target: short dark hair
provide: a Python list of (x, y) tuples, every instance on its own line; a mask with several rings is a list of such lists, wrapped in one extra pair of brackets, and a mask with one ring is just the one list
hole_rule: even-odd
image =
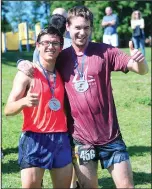
[(40, 42), (41, 37), (47, 34), (51, 34), (59, 36), (60, 40), (61, 46), (63, 46), (64, 39), (63, 36), (58, 29), (57, 30), (54, 26), (50, 25), (48, 25), (50, 26), (46, 28), (41, 30), (37, 37), (37, 42)]
[(62, 35), (63, 35), (66, 29), (66, 18), (63, 16), (59, 14), (55, 14), (51, 16), (49, 21), (49, 25), (53, 26), (60, 31)]
[(76, 6), (74, 7), (70, 9), (69, 9), (67, 18), (67, 22), (70, 26), (71, 22), (71, 19), (74, 17), (80, 17), (78, 16), (85, 18), (85, 19), (90, 21), (90, 26), (93, 27), (93, 15), (92, 13), (87, 7), (83, 6)]

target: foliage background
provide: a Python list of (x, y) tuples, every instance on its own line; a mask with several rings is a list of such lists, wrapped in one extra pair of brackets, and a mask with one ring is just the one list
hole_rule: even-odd
[[(68, 9), (76, 5), (84, 5), (86, 6), (93, 12), (94, 16), (94, 29), (92, 37), (92, 39), (99, 42), (102, 41), (103, 30), (100, 25), (102, 19), (105, 14), (105, 9), (107, 6), (111, 6), (113, 10), (113, 12), (117, 14), (119, 18), (119, 22), (118, 31), (119, 37), (120, 47), (126, 47), (128, 46), (128, 42), (131, 37), (132, 33), (132, 31), (130, 27), (130, 23), (131, 15), (134, 10), (140, 10), (145, 21), (145, 34), (146, 38), (147, 38), (152, 35), (152, 12), (151, 14), (152, 8), (152, 4), (151, 0), (147, 1), (113, 1), (115, 0), (108, 1), (104, 1), (100, 0), (96, 1), (84, 1), (80, 0), (72, 1), (65, 1), (62, 0), (58, 1), (31, 1), (32, 3), (32, 7), (31, 14), (33, 15), (27, 16), (26, 16), (28, 7), (24, 4), (25, 9), (20, 9), (20, 8), (25, 1), (13, 1), (17, 3), (16, 6), (15, 4), (16, 9), (21, 11), (16, 11), (10, 6), (9, 1), (2, 1), (2, 31), (10, 31), (10, 24), (6, 18), (5, 15), (6, 12), (14, 10), (11, 23), (14, 20), (18, 23), (25, 21), (28, 17), (29, 19), (29, 24), (32, 28), (36, 22), (40, 21), (41, 17), (45, 15), (46, 24), (47, 24), (49, 17), (54, 9), (58, 7), (62, 7), (66, 9), (68, 12)], [(40, 7), (43, 6), (44, 11), (40, 13)]]
[(76, 2), (70, 1), (66, 1), (62, 2), (60, 1), (56, 1), (52, 2), (51, 7), (51, 13), (55, 8), (59, 7), (63, 7), (67, 10), (72, 7), (76, 5), (80, 5), (81, 4), (86, 6), (93, 12), (94, 16), (94, 30), (93, 34), (92, 39), (96, 41), (102, 41), (103, 30), (100, 25), (102, 19), (105, 14), (105, 8), (108, 6), (112, 7), (113, 11), (113, 13), (117, 13), (119, 20), (119, 25), (117, 30), (119, 35), (120, 45), (121, 46), (128, 46), (128, 42), (131, 37), (132, 33), (131, 26), (130, 28), (130, 23), (131, 15), (134, 10), (140, 10), (145, 21), (145, 31), (146, 37), (151, 36), (151, 28), (152, 21), (151, 16), (152, 6), (152, 2), (144, 1), (116, 1), (110, 0), (112, 1), (74, 1)]

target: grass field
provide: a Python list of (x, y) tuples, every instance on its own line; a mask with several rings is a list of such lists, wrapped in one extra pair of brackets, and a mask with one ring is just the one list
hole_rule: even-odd
[[(135, 185), (135, 188), (151, 188), (151, 89), (151, 49), (146, 47), (146, 57), (149, 67), (149, 74), (142, 76), (132, 73), (125, 74), (118, 72), (112, 73), (112, 83), (114, 96), (117, 109), (118, 118), (122, 134), (128, 148), (132, 165), (133, 172)], [(21, 188), (20, 175), (20, 171), (17, 163), (18, 149), (17, 150), (19, 136), (21, 131), (22, 119), (20, 114), (16, 116), (6, 118), (3, 112), (6, 101), (12, 85), (13, 79), (17, 70), (16, 67), (16, 61), (21, 58), (25, 59), (32, 60), (32, 53), (22, 52), (24, 53), (14, 52), (9, 52), (2, 55), (2, 145), (4, 154), (4, 158), (2, 161), (2, 188)], [(115, 188), (114, 184), (107, 170), (101, 170), (99, 167), (98, 174), (99, 180), (99, 184), (100, 188), (108, 188), (110, 189)], [(47, 170), (44, 176), (44, 188), (51, 188), (52, 184)], [(128, 52), (128, 49), (122, 49), (127, 52)]]

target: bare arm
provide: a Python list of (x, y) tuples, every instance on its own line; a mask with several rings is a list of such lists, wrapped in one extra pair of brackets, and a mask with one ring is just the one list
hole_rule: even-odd
[(108, 26), (112, 25), (115, 25), (116, 23), (116, 21), (114, 20), (110, 21), (107, 22), (103, 21), (102, 20), (101, 26), (104, 27), (110, 25)]
[(117, 21), (114, 19), (115, 20), (107, 21), (102, 20), (101, 25), (102, 27), (115, 25)]
[(148, 73), (148, 66), (146, 62), (145, 58), (139, 50), (133, 48), (133, 44), (131, 40), (129, 43), (130, 52), (132, 57), (132, 60), (131, 58), (127, 65), (128, 70), (139, 74), (142, 75), (146, 75), (144, 74)]
[(134, 20), (131, 20), (131, 28), (134, 29), (136, 28), (137, 24)]
[(144, 29), (145, 25), (144, 27), (144, 19), (139, 19), (141, 20), (131, 20), (131, 28), (134, 29), (137, 27), (135, 26), (140, 26), (141, 29)]
[(143, 29), (144, 29), (145, 25), (144, 23), (144, 19), (141, 19), (140, 24), (140, 28)]
[[(38, 94), (32, 93), (30, 93), (31, 87), (30, 88), (31, 80), (31, 79), (23, 73), (19, 71), (16, 75), (14, 80), (12, 89), (10, 94), (8, 98), (7, 105), (6, 103), (5, 109), (4, 111), (6, 116), (15, 115), (19, 113), (24, 107), (30, 107), (34, 106), (38, 104)], [(30, 87), (29, 91), (27, 93), (27, 89)]]
[(115, 25), (116, 24), (116, 20), (113, 20), (109, 22), (109, 25)]
[(108, 26), (109, 24), (109, 22), (102, 21), (101, 24), (102, 27)]

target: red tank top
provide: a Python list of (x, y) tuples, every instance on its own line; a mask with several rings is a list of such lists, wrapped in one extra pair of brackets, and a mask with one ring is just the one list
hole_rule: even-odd
[(67, 130), (67, 126), (66, 117), (64, 111), (64, 86), (60, 76), (58, 72), (56, 74), (56, 85), (54, 94), (56, 98), (60, 101), (61, 105), (61, 109), (57, 111), (53, 111), (49, 108), (48, 104), (51, 98), (52, 98), (52, 94), (49, 87), (47, 80), (43, 74), (36, 68), (34, 68), (33, 88), (32, 88), (31, 92), (34, 93), (38, 93), (39, 95), (39, 105), (35, 107), (27, 107), (23, 109), (23, 117), (24, 119), (22, 131), (30, 131), (42, 133), (55, 132), (66, 132)]

